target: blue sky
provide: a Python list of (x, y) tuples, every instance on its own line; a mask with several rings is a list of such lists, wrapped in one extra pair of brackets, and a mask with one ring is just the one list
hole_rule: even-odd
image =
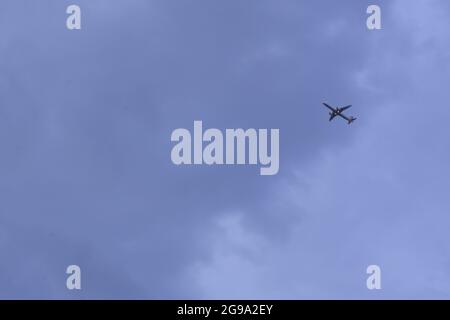
[[(450, 173), (449, 110), (449, 5), (445, 0), (339, 1), (210, 1), (78, 0), (82, 13), (82, 31), (67, 31), (65, 7), (76, 2), (43, 0), (38, 1), (8, 0), (0, 3), (0, 271), (0, 298), (285, 298), (289, 299), (332, 298), (448, 298), (450, 283), (449, 186)], [(177, 128), (192, 128), (194, 120), (201, 120), (207, 128), (280, 128), (280, 172), (274, 176), (260, 176), (256, 166), (174, 166), (170, 160), (171, 132)], [(359, 119), (351, 126), (339, 121), (329, 123), (321, 101), (337, 105), (353, 103), (352, 113)], [(65, 268), (72, 263), (82, 268), (82, 291), (67, 291)], [(377, 263), (382, 269), (382, 290), (372, 291), (366, 289), (366, 266)], [(382, 30), (370, 31), (366, 29), (367, 5), (378, 4), (382, 10)]]

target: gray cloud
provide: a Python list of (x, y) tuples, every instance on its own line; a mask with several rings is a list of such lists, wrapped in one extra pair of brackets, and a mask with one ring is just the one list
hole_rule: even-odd
[[(387, 269), (385, 282), (400, 283), (405, 262), (422, 262), (414, 270), (422, 276), (416, 285), (386, 287), (386, 296), (422, 295), (439, 297), (442, 287), (433, 285), (446, 277), (442, 243), (433, 252), (431, 244), (446, 240), (443, 232), (422, 231), (426, 214), (418, 209), (422, 204), (435, 217), (425, 226), (437, 229), (445, 219), (446, 155), (444, 126), (446, 93), (442, 87), (448, 75), (445, 65), (446, 32), (430, 33), (434, 29), (445, 30), (446, 24), (436, 8), (449, 9), (439, 0), (426, 9), (421, 2), (405, 12), (401, 7), (406, 2), (384, 3), (384, 30), (373, 34), (365, 29), (367, 1), (317, 2), (281, 1), (228, 2), (192, 1), (78, 1), (83, 10), (83, 30), (71, 33), (65, 29), (65, 2), (44, 1), (30, 7), (25, 0), (1, 3), (0, 46), (3, 58), (0, 63), (0, 144), (5, 154), (0, 159), (1, 218), (2, 224), (0, 278), (5, 284), (4, 297), (118, 298), (249, 297), (372, 297), (360, 286), (365, 284), (364, 265), (377, 259)], [(281, 171), (276, 177), (260, 177), (256, 168), (212, 167), (174, 167), (170, 161), (170, 132), (179, 127), (191, 128), (194, 120), (203, 120), (205, 127), (232, 128), (236, 127), (281, 128)], [(324, 99), (336, 104), (353, 103), (360, 119), (353, 128), (341, 123), (329, 124), (319, 104)], [(66, 264), (80, 263), (86, 285), (80, 294), (70, 293), (64, 287)], [(441, 271), (428, 281), (427, 275), (436, 261)], [(404, 241), (412, 237), (412, 230), (429, 240)], [(390, 253), (380, 251), (386, 247), (396, 249)], [(410, 28), (411, 17), (418, 22)], [(415, 194), (420, 200), (410, 201)]]
[[(354, 130), (355, 136), (351, 143), (323, 149), (313, 162), (296, 168), (295, 180), (280, 186), (286, 202), (297, 202), (290, 209), (303, 217), (296, 225), (285, 242), (274, 244), (237, 220), (233, 225), (220, 225), (222, 238), (213, 245), (213, 258), (196, 266), (193, 277), (200, 283), (203, 297), (274, 298), (445, 298), (449, 286), (447, 232), (449, 203), (446, 194), (450, 172), (446, 164), (450, 155), (445, 130), (448, 116), (446, 83), (448, 76), (442, 51), (446, 45), (447, 32), (435, 32), (437, 26), (442, 26), (438, 30), (448, 30), (447, 21), (437, 19), (442, 11), (441, 2), (413, 4), (398, 0), (389, 9), (391, 14), (387, 22), (392, 30), (373, 40), (371, 47), (376, 48), (367, 59), (371, 62), (355, 74), (356, 88), (379, 98), (367, 101), (367, 114)], [(383, 291), (371, 292), (365, 288), (365, 268), (371, 264), (379, 264), (383, 272)], [(228, 235), (234, 231), (247, 236), (233, 249), (236, 238)], [(251, 246), (253, 255), (240, 252)], [(422, 13), (427, 17), (436, 19), (423, 21)], [(398, 34), (401, 30), (403, 38), (399, 42)]]

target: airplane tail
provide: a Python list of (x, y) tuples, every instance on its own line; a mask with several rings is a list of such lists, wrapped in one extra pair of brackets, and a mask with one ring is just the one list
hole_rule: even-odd
[(348, 121), (348, 124), (350, 124), (358, 118), (352, 117), (350, 117)]

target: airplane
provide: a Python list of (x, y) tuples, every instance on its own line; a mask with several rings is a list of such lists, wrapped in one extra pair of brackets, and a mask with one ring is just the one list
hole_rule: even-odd
[(348, 117), (342, 113), (344, 111), (351, 107), (353, 105), (349, 105), (341, 108), (338, 107), (334, 108), (327, 104), (328, 103), (323, 103), (324, 106), (331, 110), (329, 113), (330, 116), (329, 121), (331, 121), (337, 116), (339, 116), (347, 120), (348, 124), (350, 124), (358, 118), (352, 117), (353, 116)]

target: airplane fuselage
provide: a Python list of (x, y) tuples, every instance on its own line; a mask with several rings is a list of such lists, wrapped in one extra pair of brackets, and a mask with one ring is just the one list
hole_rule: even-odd
[(340, 115), (342, 112), (342, 110), (338, 108), (337, 108), (328, 114), (333, 115), (335, 115), (333, 116)]

